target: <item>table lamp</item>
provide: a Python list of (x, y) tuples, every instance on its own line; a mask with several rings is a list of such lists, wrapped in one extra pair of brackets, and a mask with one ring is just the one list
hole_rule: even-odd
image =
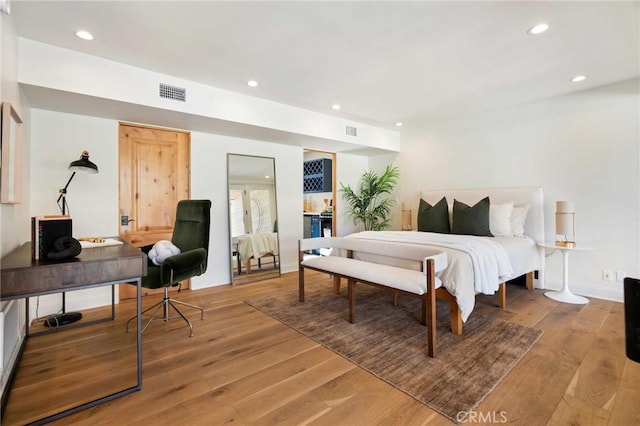
[(407, 204), (403, 202), (402, 205), (402, 214), (401, 218), (402, 222), (402, 231), (407, 231), (412, 229), (411, 226), (411, 210)]
[(574, 247), (576, 239), (575, 218), (575, 207), (573, 201), (556, 201), (556, 245), (566, 247)]
[(66, 199), (67, 190), (70, 183), (78, 171), (93, 174), (98, 174), (98, 169), (97, 165), (89, 160), (89, 154), (87, 150), (84, 150), (81, 155), (80, 159), (70, 163), (68, 169), (73, 172), (63, 189), (59, 189), (59, 196), (57, 200), (58, 205), (60, 208), (63, 215), (67, 214), (68, 206)]
[[(66, 200), (67, 188), (78, 171), (93, 174), (98, 174), (98, 169), (97, 165), (89, 160), (89, 154), (87, 150), (84, 150), (81, 154), (80, 159), (72, 161), (67, 168), (73, 172), (63, 189), (59, 190), (59, 196), (57, 200), (57, 203), (60, 208), (63, 215), (67, 215), (68, 206)], [(82, 318), (82, 314), (79, 312), (66, 312), (66, 300), (65, 291), (62, 294), (62, 312), (58, 314), (48, 316), (44, 321), (44, 325), (50, 327), (57, 327), (78, 321)]]

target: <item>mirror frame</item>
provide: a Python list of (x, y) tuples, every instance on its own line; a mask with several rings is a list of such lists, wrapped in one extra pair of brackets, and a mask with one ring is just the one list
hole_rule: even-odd
[[(276, 182), (276, 166), (274, 157), (270, 157), (254, 155), (231, 153), (227, 153), (227, 202), (228, 224), (229, 252), (229, 258), (230, 276), (231, 284), (234, 285), (257, 282), (266, 279), (277, 277), (281, 276), (280, 247), (280, 235), (277, 231), (276, 242), (278, 249), (278, 256), (277, 275), (273, 275), (264, 277), (257, 276), (253, 281), (252, 279), (242, 280), (241, 284), (234, 276), (234, 252), (232, 232), (231, 211), (230, 207), (231, 201), (230, 194), (231, 186), (239, 184), (233, 181), (231, 171), (231, 161), (236, 157), (244, 158), (263, 159), (271, 161), (272, 173), (273, 178), (272, 182), (274, 197), (275, 220), (278, 221), (277, 185)], [(278, 222), (278, 231), (280, 226)]]
[(2, 113), (1, 118), (2, 123), (0, 152), (1, 156), (0, 195), (0, 202), (12, 204), (21, 203), (22, 187), (21, 176), (22, 178), (22, 153), (23, 149), (22, 144), (23, 121), (10, 103), (4, 101), (1, 106)]

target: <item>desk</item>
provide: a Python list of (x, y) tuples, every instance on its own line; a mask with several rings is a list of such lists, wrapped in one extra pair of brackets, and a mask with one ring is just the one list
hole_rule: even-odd
[(584, 245), (577, 244), (572, 246), (559, 246), (554, 243), (548, 242), (550, 243), (538, 243), (538, 246), (561, 251), (563, 258), (563, 287), (561, 291), (550, 291), (545, 293), (545, 296), (557, 301), (574, 304), (586, 304), (590, 302), (587, 298), (572, 293), (569, 287), (569, 262), (568, 260), (570, 251), (593, 250), (593, 247)]
[[(17, 299), (108, 285), (113, 285), (125, 282), (136, 283), (137, 287), (137, 384), (85, 403), (69, 408), (35, 421), (36, 424), (46, 423), (142, 389), (142, 366), (141, 305), (141, 277), (147, 275), (147, 258), (141, 251), (125, 242), (123, 245), (85, 249), (77, 257), (63, 261), (40, 261), (31, 259), (31, 243), (26, 243), (2, 258), (0, 300)], [(12, 384), (10, 380), (6, 394), (10, 394)], [(30, 337), (27, 332), (22, 347)], [(69, 326), (62, 326), (59, 331), (67, 330)], [(29, 327), (29, 313), (27, 309), (27, 327)], [(21, 352), (15, 365), (20, 363)]]

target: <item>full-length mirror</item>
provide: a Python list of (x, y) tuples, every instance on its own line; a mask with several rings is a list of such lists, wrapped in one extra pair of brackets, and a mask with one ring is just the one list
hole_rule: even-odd
[(227, 160), (229, 203), (229, 216), (232, 284), (241, 284), (280, 276), (280, 269), (278, 239), (278, 228), (275, 177), (275, 158), (229, 154)]

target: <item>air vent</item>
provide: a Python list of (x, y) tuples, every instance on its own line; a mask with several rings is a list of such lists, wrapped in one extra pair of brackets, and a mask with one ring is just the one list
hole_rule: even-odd
[(186, 100), (186, 89), (162, 83), (160, 83), (159, 88), (159, 96), (163, 98), (175, 100), (185, 102)]
[(350, 126), (346, 126), (346, 135), (353, 136), (357, 136), (357, 128), (355, 127)]

